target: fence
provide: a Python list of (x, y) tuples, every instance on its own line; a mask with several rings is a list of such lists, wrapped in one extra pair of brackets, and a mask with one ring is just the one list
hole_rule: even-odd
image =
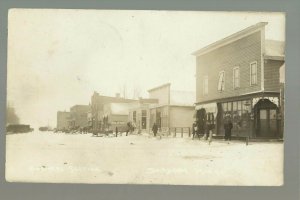
[(171, 136), (175, 137), (179, 137), (178, 136), (183, 138), (184, 136), (185, 135), (189, 137), (191, 137), (192, 133), (192, 131), (191, 127), (170, 127), (170, 128), (163, 130), (160, 132), (158, 133), (162, 136), (173, 137)]

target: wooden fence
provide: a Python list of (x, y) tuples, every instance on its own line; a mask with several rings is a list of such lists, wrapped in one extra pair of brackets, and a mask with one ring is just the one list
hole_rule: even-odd
[(190, 127), (172, 127), (167, 130), (160, 132), (159, 134), (173, 137), (177, 137), (179, 136), (183, 138), (185, 136), (183, 135), (188, 135), (188, 137), (191, 137), (192, 133), (192, 128)]

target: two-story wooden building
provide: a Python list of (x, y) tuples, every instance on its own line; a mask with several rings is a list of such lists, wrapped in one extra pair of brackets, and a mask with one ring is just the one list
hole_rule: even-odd
[(191, 91), (187, 91), (173, 90), (171, 89), (171, 85), (172, 84), (168, 83), (148, 90), (150, 99), (158, 99), (158, 104), (153, 104), (149, 106), (150, 112), (150, 121), (149, 132), (151, 132), (151, 129), (154, 123), (156, 123), (160, 131), (165, 132), (169, 131), (171, 128), (180, 127), (191, 127), (193, 123), (194, 119), (193, 117), (195, 108), (194, 104), (195, 100), (195, 92)]
[(234, 126), (233, 131), (233, 135), (248, 136), (254, 138), (275, 138), (282, 137), (282, 132), (280, 124), (280, 93), (279, 70), (284, 63), (284, 42), (265, 40), (265, 30), (266, 22), (261, 22), (247, 28), (227, 37), (205, 47), (193, 53), (196, 57), (196, 110), (203, 108), (209, 113), (214, 116), (216, 126), (214, 133), (220, 136), (224, 134), (223, 122), (226, 115), (230, 116)]

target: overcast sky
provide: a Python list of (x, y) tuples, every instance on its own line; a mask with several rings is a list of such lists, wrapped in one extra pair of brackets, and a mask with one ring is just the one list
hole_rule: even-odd
[(141, 96), (148, 97), (147, 90), (170, 81), (172, 89), (195, 91), (195, 58), (191, 53), (209, 44), (252, 25), (262, 21), (270, 23), (266, 26), (266, 38), (285, 41), (285, 19), (284, 14), (276, 13), (249, 13), (227, 12), (157, 11), (93, 10), (50, 10), (14, 9), (9, 11), (8, 44), (8, 82), (7, 99), (15, 108), (22, 122), (29, 124), (35, 127), (49, 124), (56, 127), (56, 111), (61, 110), (67, 110), (75, 104), (89, 104), (91, 96), (95, 90), (104, 95), (114, 96), (126, 84), (129, 98), (133, 96), (132, 92), (135, 87), (142, 91)]

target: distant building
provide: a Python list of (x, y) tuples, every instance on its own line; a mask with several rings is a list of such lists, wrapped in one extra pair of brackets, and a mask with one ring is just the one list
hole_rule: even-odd
[(280, 136), (283, 137), (284, 126), (284, 122), (285, 112), (284, 113), (285, 107), (285, 64), (283, 64), (280, 68), (280, 107), (281, 119), (281, 123)]
[(91, 98), (91, 113), (90, 120), (92, 120), (88, 123), (92, 125), (92, 130), (97, 131), (102, 130), (103, 121), (104, 117), (104, 106), (105, 104), (114, 103), (128, 103), (137, 102), (137, 100), (121, 98), (119, 94), (116, 94), (116, 97), (112, 97), (100, 95), (96, 92), (95, 91)]
[(152, 105), (149, 107), (150, 113), (150, 123), (149, 130), (150, 132), (155, 121), (161, 131), (167, 131), (171, 128), (178, 127), (191, 127), (193, 122), (194, 111), (195, 93), (187, 91), (181, 91), (171, 90), (171, 84), (167, 83), (158, 87), (148, 90), (150, 99), (158, 99), (158, 104)]
[(72, 128), (70, 129), (84, 128), (88, 126), (88, 119), (89, 105), (76, 105), (70, 108), (70, 117), (69, 126)]
[(64, 130), (69, 129), (69, 128), (70, 112), (62, 111), (58, 111), (57, 114), (57, 130)]
[(142, 130), (149, 130), (150, 126), (151, 128), (150, 119), (150, 107), (158, 104), (158, 99), (146, 99), (140, 98), (138, 102), (134, 104), (136, 105), (135, 106), (129, 110), (129, 121), (135, 124), (137, 129)]
[(130, 109), (136, 106), (135, 104), (137, 104), (134, 102), (132, 103), (108, 103), (104, 105), (103, 110), (103, 120), (102, 125), (103, 123), (103, 128), (106, 129), (115, 131), (116, 127), (118, 127), (119, 131), (125, 131), (124, 128), (125, 127), (126, 128), (127, 127), (129, 112)]
[(223, 124), (225, 115), (229, 115), (234, 123), (233, 135), (241, 135), (253, 137), (268, 138), (273, 138), (280, 137), (280, 99), (279, 69), (284, 63), (284, 42), (268, 40), (265, 40), (265, 26), (268, 24), (263, 22), (254, 25), (207, 46), (193, 53), (196, 57), (196, 111), (202, 108), (206, 109), (206, 112), (212, 114), (216, 123), (215, 133), (222, 135), (224, 134)]

